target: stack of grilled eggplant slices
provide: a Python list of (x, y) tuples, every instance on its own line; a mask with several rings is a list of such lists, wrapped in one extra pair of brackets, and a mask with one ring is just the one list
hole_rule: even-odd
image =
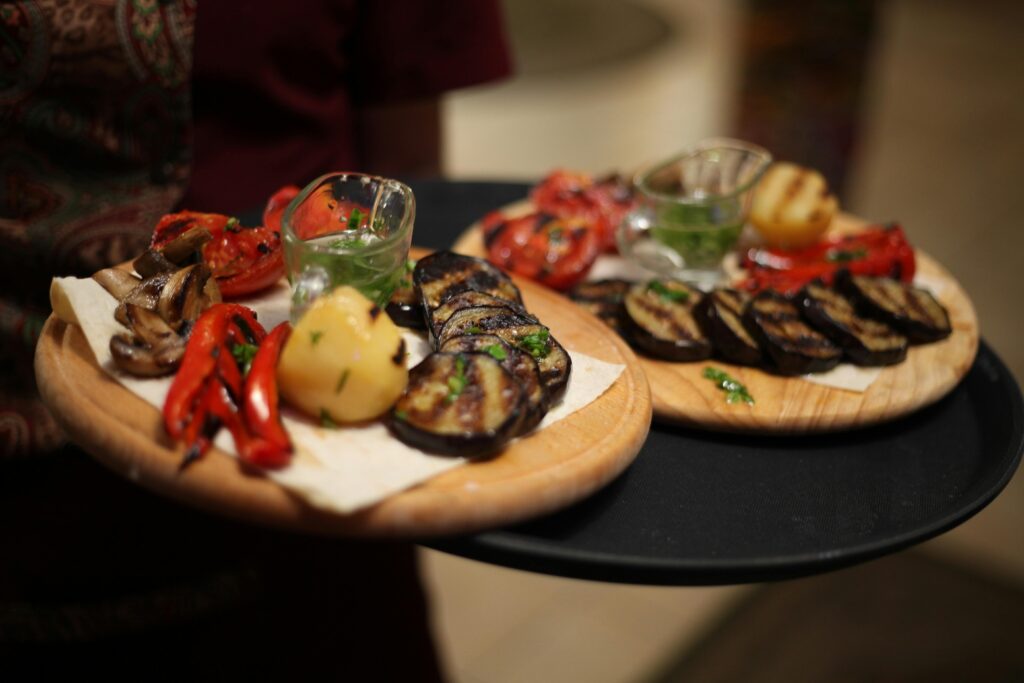
[(714, 356), (736, 364), (758, 366), (780, 375), (796, 375), (828, 371), (844, 360), (862, 366), (894, 365), (905, 359), (908, 345), (938, 341), (952, 333), (948, 313), (928, 291), (890, 278), (863, 277), (840, 271), (832, 287), (813, 282), (791, 298), (769, 290), (752, 297), (741, 291), (722, 287), (705, 294), (678, 281), (660, 279), (642, 283), (613, 280), (583, 283), (570, 292), (571, 298), (598, 315), (638, 350), (651, 357), (678, 362), (700, 361)]
[(410, 371), (408, 386), (392, 410), (389, 427), (398, 438), (413, 446), (432, 452), (468, 456), (489, 455), (501, 449), (508, 441), (533, 429), (566, 390), (571, 370), (571, 358), (546, 327), (524, 308), (519, 290), (506, 274), (486, 261), (445, 251), (421, 259), (415, 266), (410, 283), (396, 291), (388, 310), (398, 325), (426, 329), (434, 351)]

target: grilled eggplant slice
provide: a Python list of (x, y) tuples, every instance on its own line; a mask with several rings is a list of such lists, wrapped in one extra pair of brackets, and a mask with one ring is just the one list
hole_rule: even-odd
[(403, 327), (422, 330), (426, 328), (426, 321), (421, 296), (414, 284), (411, 275), (407, 273), (393, 293), (386, 307), (386, 312), (395, 324)]
[(414, 282), (421, 292), (425, 309), (431, 311), (456, 294), (467, 291), (478, 291), (522, 305), (522, 299), (518, 289), (506, 274), (485, 260), (462, 255), (449, 251), (443, 251), (432, 254), (419, 260), (413, 274)]
[(475, 306), (457, 311), (449, 317), (435, 339), (436, 348), (440, 348), (446, 341), (454, 337), (470, 334), (486, 334), (500, 328), (538, 324), (534, 316), (518, 313), (511, 308), (498, 306)]
[(522, 419), (525, 402), (524, 393), (516, 379), (496, 360), (487, 354), (433, 353), (410, 371), (407, 388), (392, 410), (388, 426), (397, 437), (407, 444), (427, 451), (459, 456), (474, 457), (489, 455), (499, 450), (516, 434)]
[(531, 355), (536, 362), (540, 373), (541, 382), (545, 390), (549, 407), (558, 401), (564, 394), (570, 377), (572, 364), (570, 356), (550, 332), (548, 328), (540, 324), (526, 324), (494, 329), (491, 334), (499, 337), (509, 344)]
[(599, 281), (579, 283), (569, 291), (569, 298), (596, 316), (617, 332), (622, 333), (622, 321), (623, 301), (627, 292), (634, 283), (619, 279), (605, 279)]
[(433, 339), (438, 338), (444, 325), (453, 315), (461, 310), (473, 307), (502, 307), (510, 310), (519, 315), (527, 316), (534, 322), (538, 322), (533, 316), (529, 315), (522, 306), (514, 302), (499, 298), (484, 292), (470, 290), (454, 295), (429, 313), (428, 318), (428, 327)]
[(699, 291), (681, 282), (673, 280), (653, 280), (632, 286), (624, 299), (623, 321), (627, 339), (638, 349), (653, 357), (678, 362), (698, 361), (710, 357), (713, 346), (700, 328), (694, 317), (694, 307), (699, 304), (702, 296)]
[(947, 310), (928, 291), (890, 278), (851, 275), (846, 269), (836, 275), (836, 286), (839, 291), (848, 296), (862, 313), (869, 317), (880, 320), (906, 336), (913, 343), (924, 343), (937, 341), (950, 335), (952, 330)]
[(499, 337), (493, 335), (480, 334), (455, 337), (448, 340), (440, 350), (447, 353), (485, 353), (499, 361), (503, 367), (515, 377), (523, 390), (526, 404), (522, 422), (519, 427), (519, 433), (525, 433), (533, 429), (541, 420), (547, 412), (547, 398), (541, 381), (537, 363), (530, 354), (511, 346)]
[(726, 361), (743, 365), (758, 365), (762, 359), (761, 350), (742, 322), (743, 312), (751, 297), (744, 292), (728, 288), (717, 288), (705, 296), (695, 310), (697, 321), (709, 339), (716, 354)]
[(906, 358), (908, 339), (883, 323), (858, 316), (852, 303), (841, 294), (818, 283), (810, 283), (800, 292), (799, 301), (805, 317), (812, 325), (841, 347), (851, 361), (858, 365), (867, 366), (893, 365), (902, 361)]
[(769, 369), (785, 375), (794, 375), (826, 371), (836, 366), (842, 357), (842, 351), (824, 336), (810, 327), (802, 320), (797, 305), (783, 295), (769, 290), (757, 295), (746, 308), (743, 319), (746, 327), (765, 353)]

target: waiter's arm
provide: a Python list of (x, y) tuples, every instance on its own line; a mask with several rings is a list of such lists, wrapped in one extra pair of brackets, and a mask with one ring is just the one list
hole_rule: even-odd
[(435, 177), (441, 174), (441, 105), (439, 97), (408, 102), (367, 105), (360, 108), (358, 114), (358, 130), (359, 152), (365, 169), (373, 173), (390, 176), (410, 177)]

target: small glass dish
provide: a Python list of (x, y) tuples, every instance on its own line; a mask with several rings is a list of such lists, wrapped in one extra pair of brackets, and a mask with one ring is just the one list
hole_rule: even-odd
[(282, 237), (287, 277), (293, 288), (291, 315), (295, 321), (315, 298), (342, 285), (351, 285), (383, 308), (402, 277), (411, 243), (415, 216), (415, 197), (408, 186), (396, 180), (358, 173), (331, 173), (318, 178), (305, 187), (286, 208), (282, 218)]
[(623, 256), (660, 275), (679, 279), (705, 289), (720, 283), (724, 276), (722, 265), (724, 257), (735, 246), (746, 223), (754, 188), (773, 159), (768, 151), (751, 143), (725, 138), (713, 138), (701, 142), (688, 151), (638, 174), (635, 180), (638, 200), (636, 208), (627, 215), (617, 230), (617, 243)]

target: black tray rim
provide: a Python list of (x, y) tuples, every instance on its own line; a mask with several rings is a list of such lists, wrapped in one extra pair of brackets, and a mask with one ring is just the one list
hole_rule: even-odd
[(923, 526), (877, 541), (830, 551), (773, 557), (730, 559), (695, 559), (675, 560), (577, 550), (558, 552), (526, 542), (501, 530), (486, 532), (475, 536), (433, 540), (423, 544), (432, 549), (466, 558), (508, 567), (568, 578), (619, 583), (657, 585), (726, 585), (786, 580), (843, 568), (899, 551), (937, 536), (967, 521), (991, 503), (1007, 485), (1017, 470), (1024, 452), (1024, 398), (1011, 372), (983, 338), (968, 375), (983, 361), (994, 367), (1002, 393), (1008, 404), (1011, 435), (997, 460), (1003, 463), (1001, 474), (989, 487), (955, 510)]

